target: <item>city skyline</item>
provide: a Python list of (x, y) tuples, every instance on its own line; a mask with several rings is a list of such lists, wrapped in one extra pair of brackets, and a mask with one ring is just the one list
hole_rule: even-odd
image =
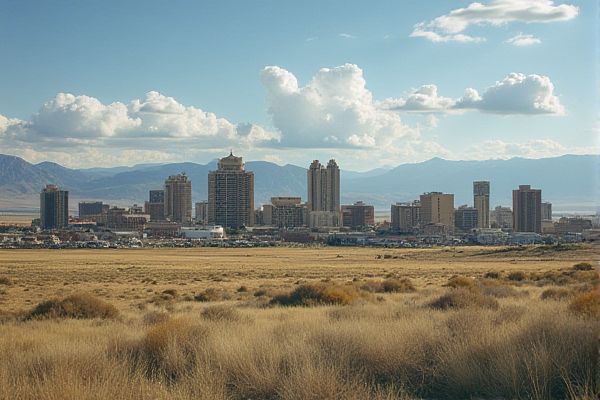
[[(231, 148), (251, 159), (305, 165), (307, 148), (318, 159), (334, 158), (358, 171), (439, 157), (450, 159), (483, 159), (519, 156), (535, 158), (565, 154), (593, 154), (597, 152), (596, 91), (594, 63), (580, 62), (595, 53), (597, 3), (592, 1), (485, 1), (478, 10), (471, 1), (447, 2), (383, 2), (377, 7), (366, 7), (362, 2), (289, 4), (230, 2), (201, 6), (191, 3), (134, 2), (93, 4), (40, 5), (33, 8), (26, 2), (5, 4), (0, 31), (12, 39), (3, 43), (5, 62), (0, 68), (0, 84), (5, 95), (0, 101), (0, 146), (4, 151), (35, 162), (50, 160), (72, 167), (130, 165), (138, 163), (187, 161), (208, 162)], [(239, 27), (248, 18), (263, 26), (251, 35)], [(171, 29), (145, 30), (158, 22), (157, 15)], [(43, 59), (45, 68), (32, 75), (31, 67)]]

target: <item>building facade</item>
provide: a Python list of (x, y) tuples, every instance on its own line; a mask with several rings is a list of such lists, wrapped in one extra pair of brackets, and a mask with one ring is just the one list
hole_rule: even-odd
[(361, 201), (360, 201), (350, 205), (342, 205), (341, 209), (343, 226), (352, 228), (353, 229), (357, 229), (374, 226), (375, 224), (375, 217), (374, 208), (372, 205), (368, 205)]
[(102, 215), (104, 208), (103, 202), (99, 201), (91, 201), (87, 202), (78, 202), (78, 212), (79, 218), (91, 218), (96, 217)]
[(195, 219), (196, 223), (204, 225), (208, 224), (208, 201), (203, 201), (199, 202), (195, 202)]
[(48, 185), (40, 192), (40, 218), (41, 228), (46, 230), (67, 228), (68, 224), (68, 205), (69, 191), (60, 190), (56, 185)]
[(184, 173), (171, 176), (165, 181), (164, 196), (164, 215), (165, 219), (173, 222), (184, 223), (190, 223), (192, 218), (192, 189), (191, 182), (186, 175)]
[(544, 222), (544, 220), (548, 221), (552, 221), (552, 203), (548, 202), (542, 202), (541, 205), (541, 217)]
[(513, 190), (513, 230), (516, 232), (530, 232), (541, 233), (541, 223), (542, 219), (541, 206), (541, 201), (542, 193), (540, 189), (532, 189), (530, 185), (520, 185), (519, 189)]
[(230, 155), (221, 159), (218, 164), (218, 170), (210, 172), (208, 178), (208, 223), (218, 225), (229, 228), (239, 228), (245, 226), (252, 226), (254, 223), (254, 173), (245, 171), (242, 157), (235, 157), (231, 152)]
[[(325, 168), (318, 160), (314, 160), (309, 167), (307, 174), (307, 188), (308, 192), (307, 201), (307, 206), (309, 214), (309, 223), (310, 227), (339, 226), (342, 224), (340, 209), (340, 170), (335, 160), (331, 159)], [(318, 216), (310, 217), (310, 213), (319, 213)], [(329, 225), (318, 225), (322, 223), (326, 223)], [(329, 216), (323, 213), (329, 213)]]
[(307, 224), (307, 210), (305, 205), (301, 201), (301, 197), (272, 197), (270, 205), (263, 206), (263, 216), (265, 225), (270, 225), (282, 228), (290, 228), (306, 226)]
[(492, 227), (496, 228), (505, 229), (512, 229), (513, 225), (513, 214), (511, 208), (509, 207), (496, 206), (494, 210), (491, 213), (491, 219), (490, 217)]
[(478, 210), (478, 228), (490, 228), (490, 181), (474, 181), (473, 184), (474, 208)]
[(421, 203), (420, 217), (422, 225), (431, 224), (442, 224), (452, 228), (454, 227), (454, 194), (446, 194), (439, 192), (429, 192), (431, 193), (426, 193), (420, 196), (420, 205)]
[(468, 232), (472, 230), (479, 227), (478, 221), (479, 211), (476, 207), (468, 207), (467, 205), (463, 205), (456, 209), (454, 213), (455, 227), (458, 231), (464, 232)]
[(391, 229), (404, 233), (413, 233), (418, 227), (421, 221), (420, 216), (421, 206), (420, 201), (416, 200), (411, 203), (397, 203), (391, 205)]

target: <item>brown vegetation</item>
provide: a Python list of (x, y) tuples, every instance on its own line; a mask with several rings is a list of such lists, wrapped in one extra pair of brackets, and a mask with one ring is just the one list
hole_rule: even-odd
[(290, 306), (312, 306), (334, 304), (348, 305), (353, 303), (360, 299), (365, 297), (365, 293), (360, 293), (358, 289), (352, 285), (343, 285), (311, 284), (309, 285), (301, 285), (289, 293), (276, 295), (271, 299), (271, 304), (275, 305)]
[(600, 294), (596, 291), (590, 291), (592, 292), (583, 293), (576, 296), (571, 302), (568, 308), (573, 312), (577, 314), (593, 318), (600, 318)]
[(118, 317), (119, 313), (114, 306), (88, 294), (81, 293), (71, 295), (59, 300), (59, 299), (48, 300), (39, 304), (25, 316), (28, 318), (62, 318), (91, 319), (97, 318), (104, 319)]

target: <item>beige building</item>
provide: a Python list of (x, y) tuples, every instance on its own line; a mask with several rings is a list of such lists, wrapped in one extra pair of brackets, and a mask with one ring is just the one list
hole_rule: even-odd
[(203, 201), (199, 202), (195, 202), (195, 219), (196, 223), (204, 225), (208, 224), (208, 201)]
[(302, 227), (307, 225), (307, 209), (305, 204), (302, 204), (300, 197), (271, 197), (271, 204), (265, 205), (263, 207), (263, 221), (265, 225), (269, 225), (284, 228)]
[(375, 225), (374, 208), (372, 205), (368, 205), (361, 201), (360, 201), (350, 205), (342, 205), (341, 208), (343, 226), (355, 229), (373, 226)]
[(192, 218), (192, 191), (191, 182), (186, 175), (184, 173), (171, 176), (165, 181), (164, 194), (164, 216), (168, 221), (183, 223), (190, 223)]
[(532, 189), (530, 185), (520, 185), (518, 190), (513, 190), (513, 230), (516, 232), (530, 232), (541, 233), (541, 223), (542, 219), (541, 202), (542, 194), (540, 189)]
[(513, 216), (511, 208), (509, 207), (496, 206), (494, 210), (491, 213), (491, 225), (495, 228), (508, 229), (512, 229), (513, 220)]
[(253, 172), (246, 172), (242, 157), (237, 157), (230, 153), (230, 155), (219, 160), (217, 171), (211, 171), (208, 176), (208, 223), (222, 226), (228, 228), (237, 228), (254, 225), (254, 176)]
[(490, 228), (490, 181), (474, 181), (473, 184), (474, 208), (477, 209), (478, 220), (477, 225), (478, 228)]
[(420, 201), (416, 200), (411, 203), (397, 203), (391, 205), (391, 228), (394, 230), (406, 233), (412, 232), (420, 225), (420, 216), (421, 206)]
[(426, 193), (420, 196), (420, 202), (421, 206), (420, 213), (421, 225), (432, 224), (442, 224), (450, 227), (454, 227), (454, 194), (446, 194), (439, 192), (429, 192), (431, 193)]
[[(307, 172), (307, 188), (308, 192), (307, 205), (309, 213), (309, 226), (314, 227), (340, 227), (342, 222), (340, 208), (340, 171), (336, 162), (332, 158), (325, 168), (318, 160), (314, 160), (311, 164)], [(311, 213), (318, 213), (311, 217)]]

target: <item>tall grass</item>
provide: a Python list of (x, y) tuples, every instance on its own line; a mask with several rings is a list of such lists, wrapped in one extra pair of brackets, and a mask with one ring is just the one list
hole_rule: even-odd
[[(127, 315), (120, 319), (48, 319), (7, 322), (0, 327), (0, 399), (335, 399), (488, 398), (555, 399), (596, 398), (600, 394), (598, 367), (598, 321), (573, 312), (566, 301), (542, 301), (538, 296), (497, 298), (497, 307), (477, 306), (435, 308), (427, 307), (440, 293), (394, 294), (386, 302), (308, 307), (277, 307), (262, 309), (193, 303), (193, 308), (149, 324), (145, 316)], [(452, 293), (473, 293), (463, 287), (448, 290)]]

